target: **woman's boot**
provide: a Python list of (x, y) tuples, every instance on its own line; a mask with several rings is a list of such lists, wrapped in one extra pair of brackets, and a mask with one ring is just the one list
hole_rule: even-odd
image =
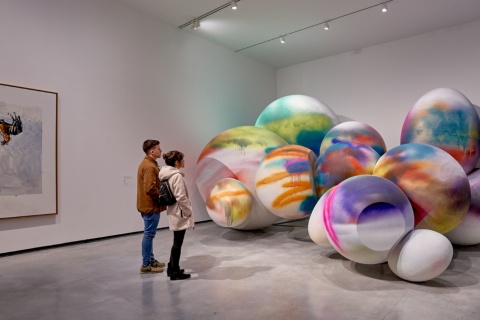
[[(168, 264), (167, 272), (167, 276), (171, 277), (170, 276), (173, 272), (173, 265), (170, 261)], [(185, 270), (184, 269), (180, 269), (179, 271), (180, 273), (184, 273)]]
[(167, 273), (169, 276), (171, 281), (172, 280), (182, 280), (190, 278), (191, 276), (190, 274), (186, 274), (182, 268), (181, 270), (178, 266), (176, 267), (172, 267), (172, 269), (169, 273), (167, 269)]

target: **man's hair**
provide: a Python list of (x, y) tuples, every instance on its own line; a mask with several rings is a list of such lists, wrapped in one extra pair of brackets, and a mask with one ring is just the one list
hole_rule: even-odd
[(148, 153), (149, 150), (155, 146), (159, 145), (161, 143), (157, 140), (145, 140), (143, 144), (143, 151), (146, 153)]
[(164, 159), (166, 164), (170, 166), (174, 166), (176, 161), (182, 161), (184, 157), (184, 155), (183, 153), (179, 151), (174, 150), (163, 154), (163, 159)]

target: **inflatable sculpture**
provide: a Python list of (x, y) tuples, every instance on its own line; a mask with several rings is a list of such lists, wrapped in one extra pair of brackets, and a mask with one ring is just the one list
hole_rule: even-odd
[(236, 127), (220, 133), (207, 144), (198, 159), (196, 169), (196, 182), (211, 219), (220, 226), (242, 230), (250, 230), (266, 227), (283, 219), (291, 220), (308, 218), (308, 234), (314, 243), (337, 251), (346, 258), (358, 263), (375, 264), (386, 262), (397, 276), (408, 281), (429, 281), (445, 271), (453, 257), (453, 244), (472, 245), (480, 243), (480, 171), (474, 170), (480, 156), (480, 119), (474, 107), (462, 93), (454, 89), (440, 88), (426, 93), (415, 103), (406, 116), (401, 132), (400, 145), (388, 150), (380, 134), (372, 126), (356, 121), (340, 123), (332, 109), (317, 99), (303, 95), (292, 95), (277, 99), (262, 111), (254, 126)]

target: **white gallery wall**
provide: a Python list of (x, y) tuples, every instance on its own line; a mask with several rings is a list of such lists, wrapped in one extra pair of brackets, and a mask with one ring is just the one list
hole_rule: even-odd
[[(276, 71), (271, 68), (150, 17), (146, 14), (110, 0), (1, 0), (0, 5), (0, 83), (58, 92), (58, 215), (7, 219), (0, 219), (0, 253), (8, 252), (144, 230), (143, 222), (136, 210), (136, 170), (144, 155), (141, 146), (145, 139), (159, 139), (164, 151), (176, 149), (186, 154), (186, 177), (192, 198), (197, 221), (210, 220), (194, 183), (194, 168), (198, 156), (208, 141), (222, 131), (237, 126), (254, 124), (261, 110), (276, 98)], [(160, 222), (160, 227), (168, 226), (165, 215)]]
[(341, 121), (353, 120), (366, 123), (374, 127), (383, 137), (389, 149), (399, 145), (402, 125), (409, 110), (422, 95), (431, 90), (440, 87), (450, 87), (462, 92), (475, 105), (480, 105), (480, 20), (470, 23), (431, 32), (338, 55), (279, 69), (277, 73), (277, 97), (295, 94), (305, 94), (316, 98), (327, 104), (339, 117)]

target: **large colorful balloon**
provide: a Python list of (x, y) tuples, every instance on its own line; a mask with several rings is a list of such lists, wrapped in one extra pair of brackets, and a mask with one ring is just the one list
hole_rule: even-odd
[(290, 144), (300, 145), (309, 148), (318, 156), (319, 154), (319, 148), (322, 141), (327, 132), (339, 122), (336, 115), (328, 106), (312, 97), (301, 95), (291, 95), (277, 99), (265, 108), (258, 118), (255, 125), (256, 126), (265, 128), (277, 134), (286, 140)]
[(287, 219), (300, 219), (310, 214), (318, 199), (315, 189), (315, 184), (313, 174), (313, 170), (316, 160), (315, 154), (309, 149), (305, 147), (296, 145), (290, 145), (277, 148), (272, 151), (261, 161), (257, 170), (255, 179), (256, 183), (256, 189), (258, 197), (264, 206), (277, 216)]
[(447, 238), (441, 234), (430, 230), (413, 230), (401, 240), (399, 244), (392, 249), (388, 256), (388, 264), (391, 270), (399, 277), (406, 280), (414, 282), (421, 282), (430, 280), (438, 276), (445, 271), (452, 259), (453, 255), (453, 247)]
[(474, 245), (480, 243), (480, 170), (476, 170), (468, 175), (471, 191), (471, 201), (469, 209), (465, 217), (461, 223), (451, 231), (445, 234), (445, 235), (452, 243), (460, 245)]
[(388, 253), (409, 231), (413, 230), (414, 224), (413, 210), (407, 197), (395, 184), (388, 180), (380, 177), (369, 175), (363, 175), (350, 178), (342, 182), (330, 192), (325, 202), (324, 211), (324, 220), (326, 233), (329, 241), (338, 252), (347, 258), (355, 262), (367, 264), (374, 264), (386, 261)]
[(325, 150), (332, 145), (341, 142), (354, 142), (363, 144), (368, 146), (375, 150), (381, 157), (386, 151), (386, 146), (384, 141), (380, 134), (372, 127), (364, 123), (355, 121), (347, 121), (337, 125), (328, 132), (321, 143), (320, 150), (320, 155), (322, 155)]
[(480, 119), (474, 107), (468, 99), (461, 93), (456, 90), (448, 88), (438, 88), (427, 93), (420, 98), (409, 112), (403, 124), (401, 136), (401, 144), (412, 143), (423, 143), (435, 146), (447, 152), (459, 162), (466, 173), (470, 173), (478, 162), (480, 155), (480, 142), (479, 138), (480, 124)]
[(320, 196), (326, 191), (337, 184), (346, 179), (353, 176), (367, 174), (372, 174), (376, 162), (380, 156), (374, 149), (366, 145), (353, 142), (339, 142), (332, 145), (322, 152), (321, 156), (319, 157), (315, 166), (315, 175), (317, 188), (317, 192)]
[(468, 179), (462, 167), (446, 152), (436, 147), (424, 144), (412, 143), (398, 146), (388, 151), (377, 161), (373, 174), (387, 179), (395, 183), (408, 197), (413, 207), (415, 215), (415, 229), (430, 229), (443, 234), (451, 230), (461, 223), (467, 212), (470, 204), (470, 187)]

